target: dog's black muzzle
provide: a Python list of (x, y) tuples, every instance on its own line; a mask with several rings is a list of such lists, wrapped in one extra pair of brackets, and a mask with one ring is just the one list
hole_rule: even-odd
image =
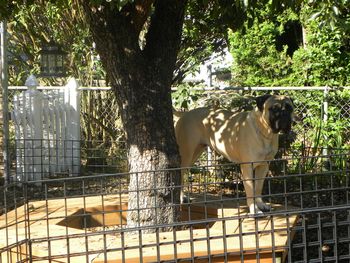
[(270, 120), (272, 131), (275, 133), (283, 132), (284, 133), (288, 133), (291, 131), (292, 123), (292, 119), (291, 112), (286, 110), (282, 110), (282, 111), (272, 113), (270, 116)]
[(280, 131), (281, 131), (286, 134), (290, 132), (291, 131), (292, 123), (292, 119), (290, 115), (291, 114), (287, 112), (283, 114), (282, 115), (279, 121)]

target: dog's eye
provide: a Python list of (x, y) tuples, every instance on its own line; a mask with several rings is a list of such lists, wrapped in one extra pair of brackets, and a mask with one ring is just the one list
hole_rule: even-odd
[(279, 105), (275, 105), (271, 107), (270, 110), (271, 111), (276, 112), (280, 111), (280, 106)]
[(290, 112), (294, 109), (293, 108), (290, 104), (286, 104), (285, 106), (285, 110), (289, 112)]

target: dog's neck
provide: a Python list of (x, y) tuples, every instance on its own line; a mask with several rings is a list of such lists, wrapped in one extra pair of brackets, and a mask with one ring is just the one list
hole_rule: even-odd
[(255, 128), (257, 132), (258, 133), (264, 138), (267, 140), (272, 140), (278, 134), (273, 133), (273, 132), (270, 126), (266, 120), (263, 116), (263, 113), (257, 109), (254, 111), (252, 111), (253, 118), (257, 119), (255, 120), (257, 121), (253, 122), (256, 126)]

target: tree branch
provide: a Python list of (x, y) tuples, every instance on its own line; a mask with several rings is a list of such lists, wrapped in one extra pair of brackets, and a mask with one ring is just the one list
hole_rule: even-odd
[(132, 19), (135, 29), (136, 32), (140, 33), (143, 27), (143, 26), (148, 18), (152, 7), (152, 5), (154, 2), (154, 0), (137, 0), (134, 5), (132, 5), (133, 12), (132, 13)]
[[(187, 0), (155, 0), (155, 10), (152, 16), (149, 30), (146, 36), (146, 45), (144, 49), (144, 53), (148, 61), (153, 62), (154, 67), (172, 70), (176, 60), (177, 53), (179, 49), (185, 9)], [(160, 66), (160, 64), (164, 64), (164, 66)]]

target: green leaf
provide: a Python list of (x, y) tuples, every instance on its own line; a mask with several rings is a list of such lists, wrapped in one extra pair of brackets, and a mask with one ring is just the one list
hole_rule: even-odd
[(338, 7), (334, 5), (332, 7), (334, 14), (338, 16), (340, 13), (340, 11)]

